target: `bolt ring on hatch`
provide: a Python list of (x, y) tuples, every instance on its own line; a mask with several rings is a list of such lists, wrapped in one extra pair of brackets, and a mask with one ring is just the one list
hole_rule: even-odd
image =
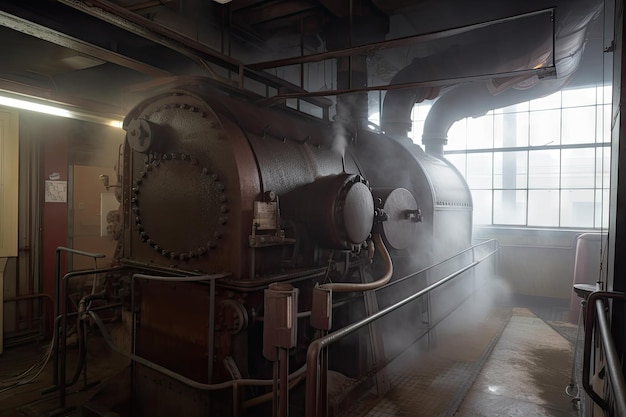
[[(141, 214), (140, 203), (140, 192), (141, 186), (147, 177), (153, 172), (161, 167), (165, 161), (179, 161), (188, 163), (198, 167), (198, 159), (192, 158), (189, 154), (172, 152), (162, 153), (155, 152), (145, 156), (145, 165), (144, 170), (140, 172), (139, 177), (133, 181), (131, 201), (131, 208), (135, 217), (135, 228), (139, 234), (140, 240), (148, 245), (163, 256), (172, 259), (185, 260), (203, 256), (207, 256), (209, 251), (217, 247), (217, 242), (213, 241), (207, 242), (205, 246), (182, 251), (178, 253), (170, 248), (166, 248), (154, 240), (146, 231)], [(226, 225), (228, 218), (225, 214), (229, 211), (228, 199), (223, 183), (219, 181), (219, 176), (206, 167), (199, 167), (201, 176), (205, 177), (212, 181), (213, 185), (213, 189), (219, 193), (218, 201), (220, 202), (220, 215), (217, 220), (217, 227)], [(219, 238), (224, 234), (220, 231), (216, 231), (214, 237)]]

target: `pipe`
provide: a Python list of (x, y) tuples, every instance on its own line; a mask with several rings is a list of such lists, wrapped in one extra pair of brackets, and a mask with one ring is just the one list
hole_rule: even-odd
[(329, 289), (335, 292), (350, 292), (374, 290), (388, 283), (393, 275), (393, 264), (389, 254), (382, 240), (381, 236), (377, 232), (373, 237), (375, 243), (380, 249), (386, 271), (382, 277), (378, 280), (370, 283), (329, 283), (320, 285), (320, 288), (325, 289)]
[(574, 76), (582, 58), (582, 54), (589, 24), (598, 14), (601, 7), (596, 4), (594, 8), (578, 12), (578, 14), (567, 16), (557, 34), (558, 38), (553, 48), (554, 64), (557, 69), (557, 79), (526, 80), (533, 83), (530, 88), (525, 88), (513, 86), (503, 90), (495, 86), (491, 79), (481, 83), (472, 83), (458, 86), (445, 93), (434, 103), (429, 112), (424, 125), (423, 142), (426, 152), (433, 155), (443, 156), (443, 147), (447, 142), (447, 133), (453, 124), (457, 121), (467, 117), (476, 117), (484, 114), (493, 109), (505, 107), (526, 101), (550, 95), (564, 88)]
[(606, 369), (613, 393), (612, 398), (616, 407), (616, 415), (622, 416), (626, 411), (626, 383), (623, 376), (619, 356), (616, 350), (609, 325), (606, 318), (604, 299), (626, 301), (626, 294), (618, 292), (600, 291), (595, 291), (588, 296), (586, 308), (584, 312), (585, 318), (585, 329), (582, 379), (583, 387), (592, 400), (604, 410), (609, 412), (609, 402), (600, 396), (593, 388), (590, 382), (592, 353), (592, 346), (594, 339), (600, 341), (600, 348), (603, 348), (606, 360)]
[[(129, 353), (114, 344), (111, 337), (99, 316), (94, 312), (90, 310), (85, 313), (89, 315), (93, 318), (108, 346), (114, 351), (130, 359), (135, 362), (193, 388), (206, 391), (211, 391), (229, 388), (236, 386), (269, 386), (273, 384), (273, 380), (251, 379), (244, 379), (232, 380), (219, 383), (207, 384), (201, 383), (177, 373), (137, 355)], [(290, 375), (287, 379), (292, 380), (300, 376), (307, 368), (302, 367)]]
[[(439, 53), (425, 57), (415, 58), (409, 65), (398, 72), (389, 84), (403, 84), (418, 80), (425, 80), (458, 78), (460, 74), (473, 75), (497, 72), (509, 72), (536, 67), (545, 52), (537, 53), (537, 50), (551, 52), (553, 33), (547, 33), (548, 16), (554, 16), (554, 8), (545, 10), (541, 15), (527, 17), (536, 23), (537, 30), (527, 31), (526, 14), (518, 15), (516, 20), (508, 21), (501, 31), (507, 30), (506, 36), (494, 37), (498, 27), (489, 28), (488, 33), (483, 30), (469, 33), (464, 36), (474, 40), (466, 43), (459, 38), (458, 43)], [(411, 111), (415, 103), (436, 98), (442, 91), (440, 85), (429, 88), (408, 89), (386, 93), (381, 118), (381, 126), (384, 132), (391, 135), (406, 136), (411, 129)], [(484, 56), (475, 57), (477, 49), (483, 51)], [(481, 47), (487, 44), (489, 48)], [(540, 18), (542, 22), (535, 20)]]
[[(274, 392), (268, 392), (258, 396), (245, 401), (242, 406), (242, 408), (247, 409), (267, 402), (273, 399), (274, 395)], [(298, 370), (293, 373), (290, 377), (289, 386), (289, 390), (292, 389), (304, 379), (306, 369), (305, 365)]]
[(609, 324), (605, 315), (605, 306), (603, 298), (593, 299), (595, 303), (598, 325), (600, 336), (606, 357), (607, 368), (609, 380), (614, 394), (612, 397), (615, 402), (616, 415), (623, 416), (626, 412), (626, 385), (622, 371), (620, 356), (617, 352), (615, 344), (612, 337)]
[(379, 311), (359, 321), (337, 330), (327, 335), (312, 341), (307, 350), (307, 365), (306, 386), (305, 405), (306, 417), (316, 417), (325, 410), (317, 410), (318, 396), (318, 388), (320, 384), (319, 372), (323, 372), (318, 365), (320, 354), (324, 348), (338, 341), (371, 323), (383, 317), (401, 307), (417, 299), (460, 275), (464, 272), (474, 267), (492, 255), (493, 252), (465, 266), (423, 289), (394, 304)]
[[(60, 271), (61, 267), (60, 262), (60, 256), (61, 252), (66, 252), (87, 257), (98, 258), (103, 258), (107, 255), (100, 253), (91, 253), (61, 246), (56, 248), (55, 255), (55, 267), (54, 290), (54, 301), (53, 316), (55, 320), (59, 313)], [(57, 338), (57, 342), (54, 347), (53, 358), (53, 384), (57, 386), (59, 377), (58, 373), (59, 338)], [(64, 404), (65, 400), (63, 398), (61, 408), (64, 408)], [(57, 327), (52, 331), (57, 333)], [(67, 290), (64, 286), (63, 291)], [(63, 303), (65, 306), (65, 298)]]
[[(63, 302), (60, 307), (60, 314), (54, 317), (59, 317), (62, 333), (58, 331), (59, 326), (55, 325), (55, 331), (57, 335), (56, 342), (54, 348), (55, 357), (54, 364), (54, 385), (58, 386), (60, 392), (59, 397), (59, 409), (65, 409), (66, 399), (66, 390), (67, 386), (65, 381), (67, 356), (66, 351), (66, 336), (67, 308), (67, 290), (70, 279), (79, 276), (111, 272), (126, 269), (122, 267), (109, 268), (90, 270), (80, 270), (67, 273), (63, 278)], [(62, 249), (77, 254), (95, 257), (99, 254), (88, 254), (87, 252), (77, 251), (67, 248), (59, 247), (57, 250), (57, 256)], [(60, 285), (57, 281), (55, 286)], [(59, 306), (57, 301), (57, 312)], [(60, 365), (59, 369), (56, 368)]]
[[(5, 304), (10, 302), (14, 302), (18, 303), (21, 301), (29, 300), (42, 299), (41, 312), (42, 310), (42, 323), (48, 323), (48, 309), (43, 305), (43, 301), (48, 300), (53, 307), (54, 303), (53, 297), (48, 294), (44, 293), (37, 293), (35, 294), (31, 294), (13, 297), (4, 298), (3, 303)], [(40, 326), (40, 331), (37, 335), (29, 337), (28, 340), (32, 337), (37, 338), (45, 338), (45, 325)], [(5, 347), (7, 347), (9, 343), (9, 339), (15, 339), (19, 336), (15, 336), (10, 338), (5, 336)], [(22, 336), (22, 340), (21, 340), (16, 343), (22, 343), (24, 339)]]
[[(79, 301), (78, 308), (78, 316), (76, 324), (78, 348), (79, 352), (78, 353), (79, 360), (78, 360), (74, 374), (70, 382), (64, 384), (68, 387), (72, 386), (77, 382), (80, 377), (80, 375), (86, 367), (87, 346), (86, 341), (86, 330), (83, 316), (87, 309), (87, 302), (97, 299), (106, 299), (106, 292), (104, 290), (96, 294), (90, 294), (84, 297)], [(86, 371), (85, 373), (85, 379), (86, 377)]]
[(289, 384), (288, 380), (289, 362), (288, 349), (284, 348), (278, 348), (279, 352), (280, 380), (280, 388), (278, 402), (279, 400), (279, 417), (288, 417), (289, 395)]

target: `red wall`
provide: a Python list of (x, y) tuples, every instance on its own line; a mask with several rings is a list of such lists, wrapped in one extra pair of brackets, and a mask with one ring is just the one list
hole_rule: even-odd
[[(67, 246), (68, 238), (68, 202), (47, 202), (43, 201), (42, 220), (42, 260), (43, 292), (49, 294), (54, 298), (55, 264), (55, 256), (56, 248), (60, 246)], [(68, 141), (63, 128), (56, 132), (52, 129), (42, 138), (43, 166), (41, 182), (43, 188), (50, 174), (58, 173), (61, 181), (68, 181)], [(66, 256), (62, 253), (60, 279), (65, 273), (65, 262)], [(50, 319), (49, 330), (53, 327)], [(57, 123), (51, 123), (52, 127)], [(52, 313), (48, 317), (52, 317)]]

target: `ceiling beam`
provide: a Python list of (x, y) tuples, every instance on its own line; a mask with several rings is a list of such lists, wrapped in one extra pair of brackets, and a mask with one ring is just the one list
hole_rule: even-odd
[(253, 7), (239, 11), (233, 14), (233, 19), (237, 22), (241, 22), (253, 26), (257, 24), (284, 18), (299, 14), (319, 7), (319, 5), (306, 0), (291, 0), (289, 1), (283, 1), (263, 3), (259, 6)]
[(555, 66), (540, 67), (542, 68), (496, 73), (482, 74), (478, 75), (434, 80), (403, 83), (347, 89), (341, 89), (318, 91), (313, 91), (286, 93), (281, 93), (266, 99), (261, 100), (261, 102), (270, 103), (280, 101), (291, 98), (303, 98), (325, 97), (362, 92), (379, 91), (386, 91), (432, 87), (440, 87), (472, 82), (524, 76), (536, 76), (541, 79), (553, 78), (557, 78), (557, 71)]
[(103, 61), (112, 63), (153, 77), (157, 77), (171, 75), (166, 71), (138, 61), (109, 50), (53, 30), (2, 11), (0, 11), (0, 25), (51, 43)]

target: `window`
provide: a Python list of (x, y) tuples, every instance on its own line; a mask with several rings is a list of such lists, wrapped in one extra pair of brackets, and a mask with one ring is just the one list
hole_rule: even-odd
[[(594, 86), (561, 91), (549, 96), (501, 109), (494, 110), (481, 117), (464, 119), (455, 123), (448, 132), (448, 144), (444, 149), (446, 156), (464, 175), (471, 190), (474, 203), (474, 225), (503, 225), (559, 228), (604, 228), (608, 226), (611, 90), (610, 86)], [(432, 105), (419, 103), (413, 112), (415, 118), (412, 135), (416, 142), (420, 142), (426, 113)]]

